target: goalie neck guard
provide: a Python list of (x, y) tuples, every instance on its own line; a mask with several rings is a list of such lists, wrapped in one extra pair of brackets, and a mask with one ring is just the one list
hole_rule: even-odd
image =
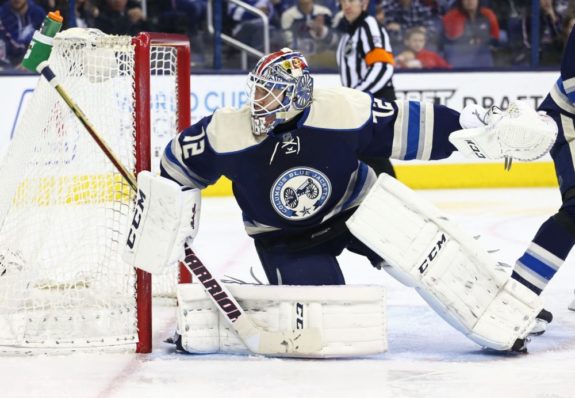
[(311, 104), (313, 88), (313, 80), (310, 74), (307, 62), (302, 54), (285, 47), (284, 49), (262, 57), (249, 75), (248, 86), (249, 103), (251, 109), (252, 131), (254, 135), (268, 134), (279, 124), (294, 116)]

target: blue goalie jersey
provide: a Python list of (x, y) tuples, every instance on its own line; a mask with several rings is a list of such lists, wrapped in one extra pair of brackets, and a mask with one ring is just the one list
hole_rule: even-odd
[(537, 110), (543, 111), (553, 118), (557, 124), (559, 130), (557, 139), (550, 152), (553, 159), (561, 193), (564, 195), (570, 190), (575, 189), (575, 164), (574, 160), (575, 148), (575, 141), (572, 140), (575, 134), (575, 29), (573, 29), (570, 34), (563, 56), (562, 61), (560, 75), (548, 94)]
[(566, 113), (572, 118), (575, 113), (575, 29), (572, 29), (566, 45), (562, 60), (560, 76), (551, 90), (538, 109), (548, 112), (552, 112), (556, 111)]
[(165, 150), (161, 163), (161, 174), (183, 185), (202, 189), (224, 176), (232, 181), (234, 195), (242, 211), (247, 232), (252, 236), (275, 231), (294, 232), (317, 225), (343, 212), (359, 205), (375, 181), (375, 173), (365, 164), (358, 160), (358, 155), (406, 160), (415, 159), (427, 160), (447, 158), (455, 149), (448, 141), (449, 133), (460, 129), (459, 113), (443, 106), (410, 101), (383, 102), (357, 90), (340, 87), (328, 89), (315, 89), (311, 106), (289, 121), (276, 127), (270, 135), (256, 136), (252, 134), (249, 108), (235, 109), (221, 109), (186, 129), (171, 141)]

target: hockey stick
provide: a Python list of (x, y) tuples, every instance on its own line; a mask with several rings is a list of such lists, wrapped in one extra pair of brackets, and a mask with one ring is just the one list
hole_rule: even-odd
[[(317, 353), (322, 347), (321, 335), (318, 329), (305, 329), (285, 331), (268, 331), (256, 325), (240, 306), (225, 286), (213, 276), (186, 243), (184, 265), (198, 278), (207, 293), (247, 347), (256, 354), (275, 355), (286, 355), (293, 354), (302, 356), (306, 354)], [(133, 190), (137, 193), (137, 184), (135, 176), (127, 170), (96, 130), (84, 113), (61, 86), (55, 74), (46, 60), (39, 64), (37, 69), (55, 89), (118, 171), (125, 179)]]
[(82, 110), (79, 107), (71, 98), (60, 84), (56, 76), (49, 66), (48, 61), (44, 61), (38, 64), (37, 71), (41, 73), (46, 79), (51, 86), (55, 89), (63, 100), (73, 112), (77, 118), (82, 124), (97, 144), (119, 172), (125, 179), (133, 190), (137, 193), (137, 185), (135, 177), (124, 167), (115, 155), (112, 150), (101, 137)]
[(293, 354), (304, 356), (307, 354), (316, 353), (322, 349), (322, 342), (321, 335), (318, 328), (271, 332), (257, 326), (241, 307), (224, 284), (214, 277), (190, 248), (186, 244), (184, 265), (201, 282), (209, 296), (246, 345), (252, 352), (262, 354), (282, 354), (286, 355)]

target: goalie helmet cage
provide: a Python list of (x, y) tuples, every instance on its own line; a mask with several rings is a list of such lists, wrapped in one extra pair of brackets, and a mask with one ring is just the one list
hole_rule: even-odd
[[(144, 353), (152, 350), (152, 290), (163, 289), (174, 295), (177, 281), (176, 272), (154, 279), (144, 271), (132, 269), (120, 259), (133, 207), (135, 195), (70, 110), (44, 79), (40, 79), (21, 119), (9, 148), (0, 165), (0, 178), (4, 187), (0, 202), (0, 353), (28, 353), (83, 349), (128, 350)], [(56, 37), (49, 62), (61, 84), (83, 111), (125, 167), (136, 172), (153, 169), (152, 154), (158, 155), (167, 140), (190, 124), (190, 49), (188, 36), (157, 33), (142, 33), (135, 37), (106, 35), (94, 30), (69, 29)], [(180, 282), (190, 282), (189, 274), (181, 270)]]

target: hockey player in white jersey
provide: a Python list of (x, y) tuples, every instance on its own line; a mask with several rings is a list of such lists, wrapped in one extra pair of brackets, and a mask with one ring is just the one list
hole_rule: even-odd
[[(337, 259), (344, 249), (367, 257), (374, 266), (384, 268), (407, 285), (412, 286), (451, 324), (480, 345), (499, 350), (522, 350), (524, 340), (541, 308), (537, 296), (519, 284), (513, 284), (496, 270), (496, 264), (431, 206), (396, 180), (385, 176), (376, 181), (375, 173), (357, 156), (380, 156), (403, 160), (430, 160), (446, 158), (457, 149), (491, 158), (513, 157), (517, 159), (532, 158), (544, 155), (555, 137), (553, 127), (531, 111), (528, 126), (520, 135), (511, 134), (518, 118), (530, 112), (518, 106), (513, 113), (505, 113), (487, 127), (461, 131), (460, 113), (444, 106), (414, 101), (383, 102), (357, 90), (341, 87), (315, 90), (306, 60), (300, 53), (286, 48), (261, 58), (249, 76), (250, 105), (240, 109), (220, 109), (183, 131), (168, 144), (161, 161), (161, 175), (187, 188), (203, 189), (224, 175), (232, 181), (234, 197), (242, 210), (246, 232), (252, 237), (268, 281), (273, 285), (344, 285), (345, 281)], [(444, 285), (429, 283), (443, 274)], [(380, 222), (376, 219), (385, 212), (391, 216)], [(478, 281), (472, 289), (466, 279)]]

